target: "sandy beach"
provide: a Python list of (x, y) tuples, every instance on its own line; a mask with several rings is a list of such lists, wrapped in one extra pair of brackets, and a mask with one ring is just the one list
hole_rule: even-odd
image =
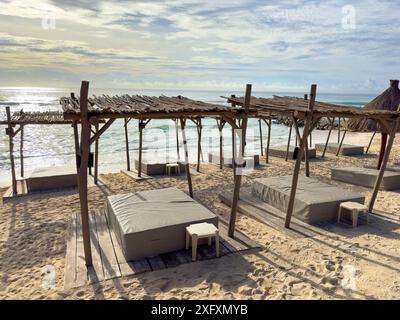
[[(255, 249), (210, 260), (181, 265), (177, 267), (111, 280), (64, 291), (64, 276), (68, 217), (73, 212), (79, 211), (79, 199), (77, 189), (67, 191), (32, 195), (4, 203), (0, 208), (0, 299), (7, 299), (400, 299), (400, 293), (400, 197), (399, 192), (381, 191), (375, 207), (390, 214), (390, 222), (360, 227), (353, 229), (333, 223), (329, 232), (311, 238), (293, 239), (278, 231), (243, 215), (239, 215), (237, 228), (261, 245), (261, 249)], [(228, 218), (230, 209), (218, 200), (218, 192), (233, 189), (231, 169), (220, 170), (217, 166), (202, 164), (201, 174), (193, 176), (193, 184), (196, 198), (218, 215)], [(187, 182), (184, 176), (177, 178), (162, 177), (137, 182), (120, 173), (100, 175), (110, 193), (115, 194), (175, 186), (187, 192)], [(311, 161), (311, 176), (329, 180), (330, 168), (349, 165), (362, 166), (375, 163), (379, 147), (379, 139), (375, 139), (369, 156), (351, 157), (328, 155), (325, 160)], [(243, 179), (243, 187), (250, 186), (253, 178), (291, 174), (294, 162), (271, 157), (270, 164), (259, 169)], [(89, 204), (91, 208), (105, 207), (105, 194), (97, 187), (90, 187), (89, 192)], [(57, 283), (55, 288), (43, 289), (43, 268), (48, 265), (55, 266)], [(371, 134), (349, 134), (346, 142), (367, 145)], [(392, 162), (400, 160), (400, 140), (398, 137), (390, 157)], [(350, 190), (356, 190), (369, 198), (371, 190), (339, 183), (334, 183)], [(348, 272), (355, 273), (354, 286), (350, 289), (342, 284)]]

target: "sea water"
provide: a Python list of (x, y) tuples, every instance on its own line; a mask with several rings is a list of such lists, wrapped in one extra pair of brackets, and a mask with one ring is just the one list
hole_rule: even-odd
[[(72, 165), (74, 161), (74, 143), (73, 130), (70, 125), (27, 125), (24, 130), (24, 157), (25, 171), (28, 172), (36, 168), (65, 165)], [(67, 96), (72, 92), (79, 94), (78, 89), (38, 88), (0, 88), (0, 119), (6, 119), (5, 107), (10, 106), (12, 112), (16, 112), (22, 109), (26, 112), (35, 111), (62, 111), (59, 101), (60, 97)], [(175, 123), (170, 120), (152, 120), (145, 128), (143, 138), (143, 158), (171, 161), (184, 157), (181, 133), (178, 129), (180, 152), (178, 156)], [(116, 165), (126, 163), (124, 121), (120, 119), (115, 121), (112, 125), (101, 137), (99, 141), (99, 162), (100, 166)], [(139, 94), (153, 96), (165, 95), (170, 96), (181, 95), (192, 99), (225, 105), (226, 100), (220, 96), (227, 96), (234, 94), (241, 96), (243, 92), (207, 91), (153, 90), (102, 89), (90, 89), (90, 94), (105, 95)], [(207, 161), (209, 150), (219, 150), (219, 133), (215, 120), (207, 118), (202, 120), (202, 160)], [(360, 95), (318, 94), (317, 100), (322, 101), (360, 107), (372, 99), (374, 95)], [(0, 178), (10, 176), (9, 142), (4, 130), (6, 126), (0, 126)], [(259, 123), (257, 119), (250, 119), (248, 125), (246, 148), (249, 154), (254, 153), (260, 154), (260, 142)], [(128, 124), (130, 156), (133, 165), (133, 159), (137, 158), (139, 143), (138, 120), (132, 119)], [(192, 122), (188, 120), (186, 130), (189, 152), (189, 162), (197, 161), (197, 128)], [(288, 127), (274, 123), (272, 127), (271, 140), (271, 146), (286, 144), (288, 137)], [(228, 123), (223, 130), (224, 149), (230, 152), (232, 143), (232, 132)], [(305, 93), (283, 93), (253, 92), (253, 96), (270, 97), (274, 94), (303, 97)], [(20, 134), (15, 137), (14, 155), (16, 160), (17, 172), (20, 163), (19, 154), (19, 144)], [(326, 135), (316, 133), (313, 137), (313, 142), (323, 142)], [(264, 148), (266, 144), (267, 126), (262, 124)]]

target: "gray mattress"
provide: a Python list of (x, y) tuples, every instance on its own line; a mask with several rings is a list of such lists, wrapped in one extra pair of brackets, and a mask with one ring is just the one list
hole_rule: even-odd
[(59, 167), (43, 168), (34, 170), (31, 174), (27, 180), (27, 187), (29, 192), (43, 191), (46, 190), (59, 189), (73, 187), (77, 187), (78, 184), (77, 171), (75, 167), (70, 167), (66, 166), (64, 167)]
[[(351, 145), (347, 144), (343, 144), (341, 148), (340, 154), (345, 155), (360, 155), (364, 154), (364, 147), (362, 146)], [(337, 154), (338, 149), (340, 144), (338, 143), (328, 143), (326, 151), (328, 153)], [(325, 145), (326, 144), (315, 144), (316, 150), (322, 152), (324, 151)]]
[[(288, 145), (284, 145), (280, 146), (276, 146), (270, 147), (269, 152), (269, 156), (277, 157), (282, 158), (286, 158), (287, 146)], [(316, 158), (316, 149), (311, 147), (308, 151), (309, 159), (313, 159)], [(290, 145), (289, 150), (289, 154), (288, 159), (293, 159), (295, 147)], [(267, 153), (267, 149), (265, 149), (265, 153)], [(303, 159), (305, 159), (305, 155), (303, 155)]]
[[(142, 166), (141, 170), (143, 174), (150, 175), (162, 175), (167, 174), (166, 169), (166, 162), (159, 162), (146, 160), (142, 160)], [(172, 160), (169, 162), (174, 163), (179, 163), (180, 171), (181, 174), (185, 173), (186, 169), (185, 165), (181, 162), (173, 161)], [(139, 166), (139, 161), (136, 159), (134, 160), (135, 168), (137, 171)], [(175, 169), (171, 169), (171, 174), (176, 174)]]
[[(208, 158), (209, 162), (215, 164), (219, 165), (220, 163), (220, 156), (219, 152), (209, 152), (208, 154)], [(253, 163), (249, 163), (250, 167), (259, 165), (259, 155), (247, 155), (244, 157), (249, 159), (247, 161), (251, 162), (252, 158), (253, 159)], [(224, 166), (231, 167), (232, 167), (232, 156), (231, 154), (229, 155), (224, 155), (223, 158)]]
[(120, 195), (115, 195), (107, 197), (107, 213), (113, 229), (121, 246), (127, 261), (154, 256), (160, 254), (174, 251), (184, 249), (185, 245), (185, 237), (186, 227), (191, 224), (205, 222), (212, 223), (218, 227), (218, 219), (215, 214), (191, 198), (183, 192), (175, 188), (168, 188)]
[[(341, 202), (350, 201), (364, 203), (365, 198), (361, 195), (344, 190), (335, 186), (322, 182), (316, 179), (300, 176), (299, 177), (298, 185), (294, 205), (293, 216), (307, 223), (312, 224), (331, 220), (337, 218), (338, 209)], [(286, 212), (290, 195), (292, 180), (292, 175), (288, 176), (279, 176), (267, 178), (256, 179), (253, 184), (252, 191), (253, 195), (281, 211)]]
[[(335, 168), (331, 169), (331, 179), (334, 180), (370, 188), (374, 187), (377, 177), (379, 170), (371, 168), (349, 167), (344, 168)], [(400, 189), (400, 172), (390, 170), (386, 170), (380, 188), (382, 190), (393, 190)]]

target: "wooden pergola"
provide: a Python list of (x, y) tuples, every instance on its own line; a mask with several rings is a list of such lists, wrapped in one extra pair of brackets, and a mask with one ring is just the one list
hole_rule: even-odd
[(7, 125), (6, 132), (9, 138), (9, 146), (11, 170), (12, 182), (12, 192), (15, 196), (17, 193), (17, 184), (14, 154), (14, 138), (20, 133), (20, 176), (24, 178), (24, 155), (23, 151), (24, 135), (24, 128), (28, 125), (72, 125), (73, 121), (64, 119), (62, 112), (55, 111), (41, 112), (25, 112), (22, 110), (19, 112), (15, 112), (11, 114), (9, 105), (6, 108), (6, 112), (7, 120), (0, 120), (0, 125)]
[[(111, 125), (117, 119), (125, 119), (125, 124), (130, 119), (137, 119), (142, 124), (154, 119), (179, 119), (184, 147), (186, 172), (187, 176), (189, 194), (193, 198), (193, 190), (188, 158), (188, 150), (185, 129), (187, 120), (193, 120), (197, 121), (202, 118), (209, 117), (217, 119), (231, 125), (234, 130), (234, 141), (239, 141), (240, 148), (235, 148), (234, 167), (239, 168), (245, 165), (243, 160), (246, 132), (248, 118), (257, 116), (257, 111), (250, 107), (251, 85), (246, 85), (246, 92), (244, 101), (241, 106), (233, 107), (197, 101), (182, 97), (170, 97), (162, 96), (158, 97), (140, 96), (95, 96), (88, 98), (89, 82), (82, 81), (79, 98), (73, 95), (59, 99), (63, 109), (64, 120), (76, 123), (81, 122), (80, 142), (76, 130), (75, 139), (78, 164), (78, 179), (82, 224), (83, 241), (86, 266), (92, 266), (92, 260), (89, 225), (88, 189), (87, 184), (90, 147)], [(234, 171), (235, 175), (234, 197), (238, 200), (240, 190), (241, 176)], [(103, 127), (95, 131), (90, 130), (92, 126), (96, 127), (101, 120), (106, 121)], [(229, 225), (229, 236), (234, 236), (234, 225)]]
[[(236, 105), (243, 106), (248, 103), (250, 108), (255, 108), (259, 116), (265, 114), (270, 115), (271, 113), (278, 114), (292, 118), (298, 140), (300, 141), (299, 151), (296, 160), (294, 170), (289, 202), (286, 214), (285, 227), (289, 228), (293, 211), (300, 168), (303, 156), (305, 154), (306, 177), (310, 175), (308, 155), (308, 145), (307, 141), (310, 134), (321, 118), (347, 118), (370, 119), (377, 121), (386, 133), (390, 136), (384, 155), (383, 162), (378, 174), (377, 178), (368, 207), (370, 212), (372, 212), (383, 177), (399, 124), (400, 112), (400, 105), (397, 112), (382, 110), (369, 110), (353, 107), (342, 106), (326, 103), (316, 101), (316, 95), (317, 85), (312, 85), (308, 100), (290, 97), (256, 98), (252, 98), (247, 103), (245, 98), (228, 98), (228, 102)], [(232, 202), (231, 225), (234, 228), (236, 216), (236, 209), (237, 203), (235, 196)], [(298, 120), (304, 120), (304, 126), (303, 134), (301, 136), (298, 126)]]

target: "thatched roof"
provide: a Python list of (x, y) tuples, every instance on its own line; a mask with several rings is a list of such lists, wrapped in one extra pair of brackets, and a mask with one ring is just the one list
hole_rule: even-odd
[[(233, 108), (229, 106), (209, 103), (189, 99), (181, 96), (176, 97), (158, 96), (160, 97), (150, 96), (131, 95), (115, 96), (101, 95), (103, 96), (94, 96), (88, 99), (88, 112), (90, 116), (95, 116), (101, 119), (102, 118), (169, 118), (190, 117), (234, 115), (245, 112), (243, 107)], [(63, 97), (60, 100), (64, 113), (64, 119), (75, 119), (80, 117), (80, 111), (79, 98), (72, 95), (72, 97)]]
[[(275, 96), (272, 98), (251, 98), (250, 106), (257, 110), (258, 115), (286, 115), (288, 116), (293, 115), (300, 119), (304, 119), (308, 112), (308, 101), (301, 98), (293, 97), (285, 97)], [(313, 113), (315, 117), (333, 117), (356, 118), (369, 118), (373, 119), (377, 118), (392, 119), (400, 117), (400, 113), (395, 111), (369, 109), (344, 106), (315, 101), (314, 109)], [(232, 98), (227, 98), (228, 102), (238, 105), (244, 105), (244, 98), (230, 97)]]
[[(400, 104), (400, 97), (399, 80), (390, 80), (390, 87), (362, 108), (362, 110), (380, 110), (397, 111)], [(347, 129), (354, 131), (382, 131), (377, 121), (371, 119), (365, 120), (355, 119), (353, 120), (349, 120), (347, 124)]]
[[(41, 112), (25, 112), (22, 110), (19, 112), (14, 112), (11, 116), (11, 125), (37, 125), (44, 124), (42, 125), (53, 124), (72, 124), (72, 120), (65, 120), (62, 112), (55, 111)], [(8, 121), (5, 119), (0, 119), (0, 125), (7, 125)]]

